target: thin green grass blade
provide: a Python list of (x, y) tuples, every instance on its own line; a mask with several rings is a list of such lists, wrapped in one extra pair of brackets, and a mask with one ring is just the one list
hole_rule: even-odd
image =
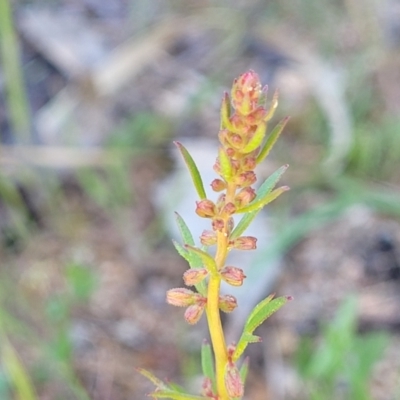
[(15, 392), (15, 400), (37, 400), (34, 388), (28, 373), (19, 358), (14, 348), (5, 336), (4, 334), (1, 337), (1, 348), (0, 346), (2, 365), (12, 384)]
[(206, 198), (206, 194), (204, 188), (203, 182), (198, 169), (193, 159), (190, 154), (184, 146), (179, 142), (174, 142), (181, 154), (186, 164), (190, 174), (195, 188), (201, 200)]

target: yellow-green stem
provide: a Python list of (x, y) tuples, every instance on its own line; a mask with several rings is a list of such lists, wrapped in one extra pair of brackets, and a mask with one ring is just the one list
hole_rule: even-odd
[[(207, 315), (210, 334), (215, 357), (217, 391), (220, 400), (229, 400), (229, 396), (226, 389), (224, 380), (225, 370), (228, 360), (226, 344), (221, 322), (219, 307), (219, 299), (221, 279), (219, 275), (214, 275), (210, 277), (208, 286)], [(215, 258), (217, 269), (219, 270), (224, 267), (228, 251), (228, 234), (224, 228), (223, 232), (218, 232), (217, 237), (217, 250)], [(235, 185), (228, 185), (226, 198), (226, 202), (232, 202), (234, 197), (236, 188)]]

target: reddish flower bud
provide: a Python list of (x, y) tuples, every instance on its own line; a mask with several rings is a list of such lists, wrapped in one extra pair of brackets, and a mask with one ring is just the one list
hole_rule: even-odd
[(196, 202), (196, 208), (195, 212), (201, 217), (206, 218), (211, 218), (215, 216), (216, 212), (216, 207), (214, 203), (210, 200), (206, 199), (199, 201)]
[(188, 289), (184, 288), (176, 288), (167, 291), (167, 295), (166, 299), (169, 304), (176, 306), (182, 307), (186, 307), (191, 305), (195, 303), (199, 295), (196, 293)]
[(237, 301), (235, 297), (231, 295), (224, 295), (219, 297), (219, 307), (223, 312), (228, 313), (232, 312), (237, 306)]
[(232, 133), (231, 131), (227, 136), (226, 138), (229, 143), (234, 149), (238, 150), (242, 148), (244, 143), (243, 139), (241, 135), (237, 133)]
[(226, 189), (226, 182), (220, 179), (214, 179), (211, 184), (212, 191), (219, 192)]
[(236, 208), (234, 204), (230, 202), (226, 204), (225, 204), (222, 211), (224, 214), (231, 215), (235, 213), (236, 212)]
[(197, 284), (204, 280), (208, 274), (208, 271), (204, 268), (194, 268), (187, 270), (183, 275), (183, 279), (186, 285), (188, 286), (192, 286)]
[(202, 303), (197, 303), (192, 305), (187, 308), (184, 314), (184, 316), (186, 320), (189, 324), (196, 324), (200, 319), (204, 311), (205, 306), (206, 302), (200, 302)]
[(206, 397), (209, 398), (215, 398), (215, 395), (212, 388), (212, 382), (210, 378), (208, 377), (204, 377), (202, 385), (202, 390), (201, 394)]
[(245, 276), (242, 269), (236, 267), (230, 266), (225, 266), (220, 272), (222, 279), (232, 286), (241, 286), (243, 283)]
[(242, 75), (234, 81), (232, 88), (231, 96), (232, 100), (232, 104), (236, 111), (242, 115), (246, 116), (251, 113), (256, 106), (262, 94), (262, 89), (260, 80), (258, 76), (254, 71), (250, 70)]
[(217, 236), (215, 232), (207, 230), (204, 230), (200, 237), (200, 240), (203, 245), (207, 246), (211, 246), (216, 244), (217, 242)]
[(245, 187), (253, 185), (256, 181), (257, 180), (256, 175), (253, 171), (247, 171), (245, 172), (240, 174), (237, 178), (235, 183), (240, 187)]
[(236, 152), (233, 148), (229, 147), (227, 148), (226, 149), (226, 153), (228, 156), (228, 157), (232, 158), (236, 153)]
[(225, 384), (229, 397), (232, 398), (242, 397), (244, 393), (244, 386), (242, 381), (240, 375), (239, 371), (236, 365), (232, 362), (228, 362), (225, 373)]
[(247, 205), (251, 202), (253, 201), (256, 196), (256, 193), (254, 189), (250, 187), (246, 187), (242, 189), (241, 189), (235, 198), (235, 203), (239, 209)]
[(214, 218), (212, 222), (212, 228), (214, 231), (218, 231), (222, 232), (224, 230), (225, 224), (224, 220), (220, 218)]
[(254, 157), (247, 157), (243, 159), (242, 164), (242, 169), (246, 171), (253, 171), (256, 167), (256, 158)]
[(244, 236), (236, 239), (231, 242), (230, 245), (233, 248), (240, 250), (252, 250), (256, 249), (257, 238), (249, 236)]

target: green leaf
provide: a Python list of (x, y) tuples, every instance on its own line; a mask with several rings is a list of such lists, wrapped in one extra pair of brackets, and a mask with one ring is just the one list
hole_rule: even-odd
[[(203, 266), (203, 262), (201, 258), (196, 254), (192, 252), (188, 251), (178, 243), (176, 241), (172, 240), (173, 243), (175, 248), (179, 254), (180, 255), (186, 260), (191, 268), (199, 268)], [(206, 296), (206, 292), (207, 290), (205, 281), (203, 281), (198, 284), (195, 285), (196, 288), (198, 292), (204, 296)]]
[(240, 376), (243, 383), (244, 386), (246, 382), (249, 369), (249, 357), (246, 357), (242, 364), (240, 368)]
[(176, 212), (175, 212), (177, 224), (181, 234), (184, 243), (195, 247), (195, 243), (192, 235), (187, 225), (181, 216)]
[(280, 297), (273, 300), (273, 295), (270, 295), (256, 306), (250, 314), (247, 320), (242, 334), (237, 345), (235, 352), (233, 356), (233, 360), (236, 361), (243, 353), (248, 344), (261, 341), (261, 338), (253, 334), (254, 330), (261, 324), (269, 317), (274, 313), (280, 309), (290, 298), (286, 297)]
[(267, 126), (265, 122), (262, 122), (257, 128), (253, 136), (252, 137), (243, 149), (243, 153), (249, 153), (253, 151), (259, 147), (262, 143), (263, 140), (265, 136)]
[(261, 163), (268, 155), (272, 148), (276, 142), (288, 121), (290, 117), (286, 117), (278, 123), (278, 124), (272, 131), (269, 135), (263, 147), (259, 153), (256, 160), (257, 164)]
[(224, 149), (222, 147), (219, 149), (219, 153), (218, 155), (220, 166), (221, 176), (227, 181), (229, 181), (232, 176), (232, 167), (230, 159)]
[(270, 295), (256, 306), (250, 314), (245, 325), (245, 331), (251, 333), (269, 317), (274, 313), (280, 309), (290, 298), (284, 296), (273, 299), (273, 295)]
[(203, 375), (211, 379), (213, 389), (215, 390), (216, 386), (215, 378), (214, 363), (210, 344), (206, 341), (204, 341), (202, 345), (201, 352), (201, 359)]
[(190, 154), (187, 150), (182, 144), (178, 142), (174, 142), (181, 154), (186, 164), (192, 178), (193, 183), (198, 194), (200, 199), (202, 200), (206, 198), (206, 195), (201, 177), (198, 169), (193, 159)]
[(225, 91), (221, 106), (221, 129), (231, 129), (231, 124), (229, 119), (230, 117), (230, 109), (229, 96)]
[(260, 210), (265, 206), (274, 200), (278, 197), (284, 192), (289, 190), (289, 186), (283, 186), (279, 188), (278, 188), (264, 196), (264, 197), (257, 200), (256, 199), (248, 205), (242, 208), (237, 210), (236, 213), (245, 213)]
[(166, 398), (174, 400), (208, 400), (208, 398), (206, 397), (198, 396), (187, 394), (185, 394), (171, 390), (167, 389), (163, 390), (159, 390), (151, 393), (148, 395), (154, 398)]
[(197, 255), (201, 258), (204, 267), (212, 274), (216, 274), (217, 272), (217, 267), (214, 259), (211, 255), (204, 251), (196, 247), (186, 244), (184, 247), (189, 250), (192, 254)]
[[(257, 192), (257, 195), (254, 201), (257, 201), (267, 195), (274, 187), (288, 167), (288, 165), (284, 165), (267, 178), (264, 182), (259, 188)], [(260, 210), (259, 208), (258, 210), (252, 211), (245, 214), (239, 222), (230, 236), (231, 239), (235, 239), (242, 235), (242, 234), (247, 228), (251, 223), (257, 215)]]
[(30, 378), (14, 348), (5, 336), (3, 334), (1, 338), (0, 352), (3, 368), (13, 386), (15, 393), (15, 400), (36, 400), (37, 398), (33, 385)]
[(167, 385), (162, 381), (156, 377), (150, 372), (142, 368), (136, 368), (136, 371), (140, 373), (140, 374), (144, 376), (148, 379), (158, 388), (163, 389), (167, 389)]

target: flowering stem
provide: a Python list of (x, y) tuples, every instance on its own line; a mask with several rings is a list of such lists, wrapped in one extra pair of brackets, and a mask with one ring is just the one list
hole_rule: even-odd
[[(226, 389), (224, 380), (225, 370), (228, 360), (227, 348), (221, 322), (219, 307), (219, 300), (221, 279), (219, 275), (215, 275), (210, 277), (208, 289), (207, 316), (211, 339), (216, 361), (216, 371), (217, 391), (221, 400), (230, 400)], [(224, 267), (228, 252), (228, 245), (227, 218), (225, 218), (225, 229), (217, 234), (217, 250), (215, 258), (217, 269), (220, 270)], [(226, 203), (233, 199), (236, 191), (235, 185), (229, 184), (226, 193)]]
[(225, 367), (227, 363), (227, 353), (224, 335), (223, 333), (219, 310), (219, 293), (221, 280), (219, 276), (212, 276), (209, 281), (208, 288), (207, 316), (212, 344), (215, 356), (216, 368), (216, 372), (217, 390), (221, 400), (230, 400), (225, 387), (224, 378)]

